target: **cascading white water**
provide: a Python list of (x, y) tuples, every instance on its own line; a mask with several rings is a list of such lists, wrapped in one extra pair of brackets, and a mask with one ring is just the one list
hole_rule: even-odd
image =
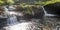
[(17, 23), (17, 19), (16, 16), (12, 15), (8, 17), (7, 21), (7, 25), (13, 25)]
[(55, 16), (57, 15), (49, 14), (48, 14), (46, 10), (45, 10), (43, 6), (42, 7), (44, 11), (46, 17), (47, 16)]
[(7, 30), (41, 30), (38, 26), (38, 24), (33, 22), (22, 22), (24, 23), (19, 23), (12, 26), (3, 27)]
[(9, 12), (7, 8), (5, 9), (7, 9), (6, 12), (7, 13), (9, 14), (8, 18), (9, 17), (7, 20), (7, 24), (8, 26), (2, 28), (5, 28), (7, 30), (39, 30), (41, 29), (37, 26), (40, 24), (33, 22), (26, 22), (18, 23), (17, 19), (15, 15), (23, 16), (23, 14), (21, 14), (14, 12)]
[[(9, 10), (6, 6), (3, 7), (5, 11), (5, 15), (6, 14), (8, 18), (7, 21), (7, 25), (12, 25), (17, 23), (17, 19), (15, 15), (12, 15), (15, 13), (11, 14)], [(12, 8), (11, 10), (13, 10)]]

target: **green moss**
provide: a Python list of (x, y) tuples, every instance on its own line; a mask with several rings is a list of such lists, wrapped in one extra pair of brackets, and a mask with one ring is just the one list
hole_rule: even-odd
[(48, 0), (44, 1), (34, 1), (33, 4), (34, 4), (37, 5), (35, 4), (39, 5), (43, 5), (52, 4), (56, 2), (60, 2), (60, 0)]

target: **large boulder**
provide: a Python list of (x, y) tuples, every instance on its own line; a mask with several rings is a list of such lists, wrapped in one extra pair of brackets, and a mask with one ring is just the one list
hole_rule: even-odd
[[(37, 7), (33, 6), (32, 7), (32, 11), (30, 15), (29, 14), (25, 14), (27, 15), (27, 17), (31, 17), (37, 19), (42, 19), (44, 15), (44, 12), (42, 7), (41, 6), (39, 7), (35, 6)], [(29, 15), (30, 16), (28, 16), (28, 15)]]
[[(20, 22), (23, 21), (30, 21), (28, 22), (33, 21), (37, 21), (42, 22), (44, 17), (44, 12), (42, 7), (40, 6), (36, 7), (38, 6), (32, 6), (31, 9), (31, 14), (26, 13), (25, 12), (23, 16), (17, 16), (17, 17)], [(25, 10), (27, 10), (26, 8)]]

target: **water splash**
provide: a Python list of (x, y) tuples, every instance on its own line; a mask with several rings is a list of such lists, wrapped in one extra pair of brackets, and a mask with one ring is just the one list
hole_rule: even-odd
[(39, 24), (36, 25), (36, 23), (28, 22), (22, 22), (24, 23), (19, 23), (15, 25), (11, 26), (5, 27), (6, 30), (40, 30), (40, 27), (39, 29), (37, 25)]

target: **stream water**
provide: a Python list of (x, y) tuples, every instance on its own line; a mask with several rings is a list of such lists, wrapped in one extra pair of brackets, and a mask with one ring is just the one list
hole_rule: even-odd
[[(4, 27), (6, 30), (42, 30), (39, 28), (39, 24), (35, 22), (24, 22), (20, 23), (17, 21), (17, 17), (14, 15), (10, 15), (12, 14), (7, 10), (9, 9), (5, 8), (6, 12), (6, 13), (11, 14), (8, 16), (7, 23), (8, 26)], [(54, 16), (56, 15), (48, 14), (45, 10), (43, 6), (42, 7), (44, 11), (46, 17), (47, 16)], [(13, 14), (17, 14), (18, 16), (19, 14), (15, 13), (11, 13)], [(22, 16), (22, 14), (20, 14), (20, 16)]]
[[(3, 29), (8, 30), (39, 30), (41, 28), (38, 28), (38, 23), (32, 22), (26, 22), (22, 21), (22, 23), (19, 23), (17, 20), (16, 14), (17, 15), (22, 16), (24, 15), (16, 12), (11, 11), (13, 12), (8, 11), (11, 9), (9, 9), (5, 6), (3, 7), (5, 11), (5, 12), (7, 15), (8, 16), (7, 23), (8, 26), (4, 27), (3, 28)], [(11, 5), (10, 8), (12, 8)]]

